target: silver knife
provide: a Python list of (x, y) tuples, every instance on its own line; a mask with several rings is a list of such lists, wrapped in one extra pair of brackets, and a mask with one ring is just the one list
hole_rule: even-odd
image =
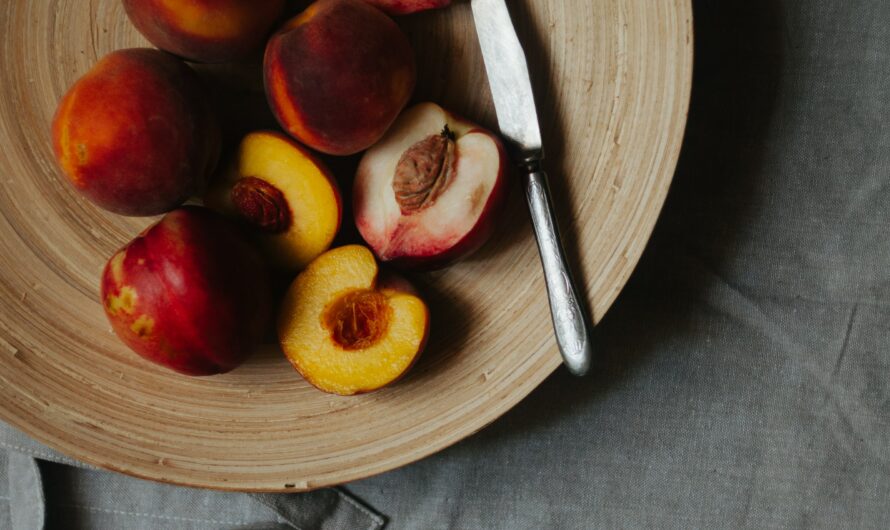
[(531, 216), (543, 266), (556, 339), (566, 366), (571, 373), (580, 376), (586, 374), (590, 367), (592, 355), (591, 325), (581, 302), (580, 292), (568, 266), (553, 208), (547, 175), (540, 166), (544, 156), (535, 102), (525, 56), (511, 19), (505, 0), (471, 0), (472, 11), (502, 135), (518, 149)]

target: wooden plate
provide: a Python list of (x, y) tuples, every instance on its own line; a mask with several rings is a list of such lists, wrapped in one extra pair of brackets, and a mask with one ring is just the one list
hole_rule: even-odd
[[(487, 425), (523, 398), (561, 364), (552, 333), (538, 257), (518, 186), (514, 188), (507, 222), (481, 254), (450, 269), (419, 278), (433, 305), (433, 331), (428, 351), (408, 378), (378, 393), (352, 398), (331, 397), (308, 386), (271, 346), (241, 368), (228, 375), (199, 379), (173, 375), (134, 356), (114, 338), (97, 299), (98, 279), (104, 260), (152, 220), (121, 218), (98, 210), (75, 194), (55, 168), (47, 133), (58, 98), (102, 55), (117, 48), (147, 45), (128, 22), (119, 0), (6, 0), (0, 8), (0, 92), (0, 301), (0, 417), (60, 451), (99, 466), (150, 479), (195, 486), (244, 490), (303, 490), (350, 481), (395, 468), (438, 451)], [(692, 29), (690, 0), (512, 0), (510, 4), (535, 77), (554, 193), (561, 207), (569, 246), (579, 262), (597, 320), (607, 311), (636, 265), (666, 196), (682, 141), (691, 82)], [(496, 125), (468, 4), (459, 0), (452, 9), (400, 20), (417, 46), (422, 76), (417, 98), (432, 99), (488, 126)]]

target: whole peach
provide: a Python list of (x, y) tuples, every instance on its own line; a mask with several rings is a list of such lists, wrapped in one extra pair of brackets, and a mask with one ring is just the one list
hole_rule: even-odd
[(230, 371), (243, 362), (266, 331), (271, 316), (268, 272), (257, 251), (250, 245), (238, 227), (219, 215), (203, 207), (188, 206), (173, 211), (117, 252), (106, 265), (101, 279), (101, 296), (104, 308), (115, 332), (131, 349), (147, 359), (187, 375), (210, 375)]
[(282, 15), (286, 0), (265, 0), (254, 2), (246, 0), (124, 0), (124, 7), (130, 19), (139, 31), (153, 44), (159, 48), (191, 60), (213, 63), (239, 60), (262, 48), (275, 23)]
[(264, 68), (266, 90), (270, 105), (282, 127), (299, 141), (319, 151), (335, 155), (350, 155), (366, 149), (380, 139), (409, 100), (416, 82), (416, 67), (413, 50), (406, 36), (390, 18), (378, 9), (360, 0), (319, 0), (290, 21), (270, 39), (265, 53)]
[(155, 215), (169, 211), (203, 189), (219, 158), (220, 133), (197, 74), (187, 65), (172, 55), (153, 49), (125, 49), (108, 54), (71, 87), (60, 103), (51, 127), (55, 153), (62, 170), (74, 186), (97, 205), (116, 213), (135, 216)]

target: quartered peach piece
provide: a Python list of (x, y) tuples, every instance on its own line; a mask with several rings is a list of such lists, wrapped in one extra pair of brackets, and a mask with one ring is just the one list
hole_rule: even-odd
[(425, 347), (429, 329), (429, 312), (426, 305), (403, 280), (396, 278), (380, 280), (378, 266), (372, 253), (366, 247), (351, 245), (329, 250), (311, 263), (293, 282), (283, 302), (278, 318), (278, 334), (283, 351), (296, 369), (307, 381), (325, 392), (342, 395), (352, 395), (377, 390), (395, 381), (408, 371)]

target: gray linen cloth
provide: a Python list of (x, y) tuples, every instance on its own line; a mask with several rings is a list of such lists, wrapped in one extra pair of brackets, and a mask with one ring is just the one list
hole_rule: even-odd
[(77, 462), (32, 440), (6, 424), (0, 423), (0, 450), (0, 477), (0, 529), (26, 530), (55, 529), (121, 529), (134, 530), (164, 528), (196, 530), (226, 529), (231, 530), (308, 530), (312, 529), (331, 530), (349, 529), (376, 530), (384, 527), (385, 519), (340, 488), (333, 488), (302, 494), (241, 494), (185, 488), (150, 482), (96, 469)]
[(561, 371), (494, 425), (459, 445), (415, 465), (349, 486), (350, 490), (383, 511), (397, 529), (777, 528), (890, 529), (890, 3), (886, 0), (695, 0), (696, 70), (687, 137), (674, 184), (651, 243), (628, 288), (598, 328), (601, 356), (591, 378), (576, 381)]
[[(784, 528), (890, 528), (890, 125), (890, 3), (885, 0), (695, 0), (696, 74), (688, 133), (676, 180), (648, 251), (630, 284), (598, 330), (601, 355), (592, 377), (576, 381), (560, 371), (504, 418), (470, 439), (414, 465), (349, 485), (348, 489), (388, 516), (391, 529)], [(107, 482), (77, 478), (93, 472), (62, 467), (54, 486), (78, 499), (96, 499), (97, 510), (137, 511), (156, 516), (207, 518), (233, 525), (250, 523), (257, 507), (244, 497), (209, 500), (193, 491), (166, 490), (167, 500), (186, 494), (198, 500), (168, 508), (156, 485), (117, 476)], [(180, 519), (99, 518), (100, 513), (64, 513), (64, 528), (178, 528), (192, 522)], [(0, 493), (30, 507), (35, 501), (33, 473)], [(370, 518), (341, 528), (368, 528), (378, 519)], [(45, 496), (59, 495), (59, 490), (44, 487)]]

